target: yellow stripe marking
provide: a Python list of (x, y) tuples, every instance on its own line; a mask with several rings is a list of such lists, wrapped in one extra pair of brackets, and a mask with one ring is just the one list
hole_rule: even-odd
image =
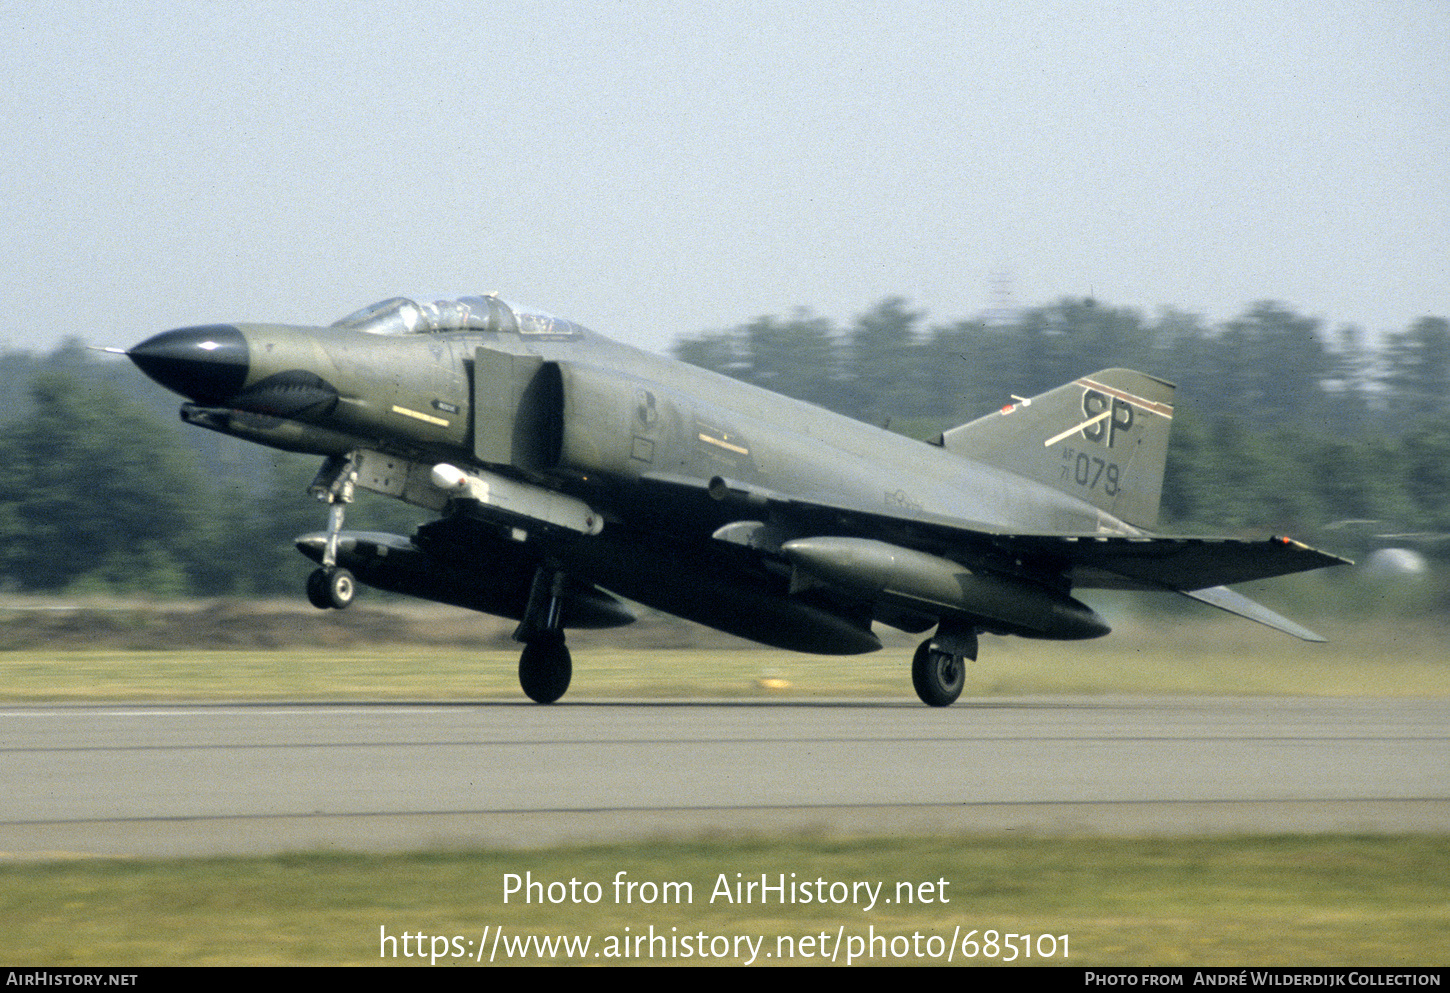
[(450, 423), (448, 420), (417, 411), (402, 407), (394, 404), (391, 408), (392, 412), (430, 424), (443, 427), (448, 427)]
[(1046, 440), (1043, 446), (1049, 448), (1076, 432), (1084, 430), (1096, 423), (1106, 419), (1112, 412), (1111, 408), (1093, 417), (1088, 420)]
[(697, 435), (699, 440), (704, 442), (741, 455), (749, 455), (748, 449), (708, 435), (702, 432)]

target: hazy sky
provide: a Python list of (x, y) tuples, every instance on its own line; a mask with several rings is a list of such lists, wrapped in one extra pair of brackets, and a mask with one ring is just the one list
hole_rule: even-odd
[(1020, 305), (1085, 295), (1152, 313), (1167, 304), (1220, 321), (1267, 297), (1331, 322), (1398, 331), (1423, 314), (1450, 315), (1450, 11), (1447, 0), (1179, 2), (979, 2), (477, 3), (410, 0), (405, 3), (0, 3), (0, 111), (4, 120), (0, 345), (46, 349), (64, 335), (128, 346), (162, 328), (230, 319), (323, 324), (381, 297), (494, 291), (646, 347), (804, 305), (841, 323), (892, 293), (944, 323), (990, 307), (992, 274), (1009, 271)]

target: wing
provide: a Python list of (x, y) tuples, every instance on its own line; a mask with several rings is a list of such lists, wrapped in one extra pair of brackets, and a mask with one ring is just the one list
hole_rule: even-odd
[[(1306, 640), (1324, 639), (1226, 587), (1231, 584), (1345, 564), (1349, 561), (1285, 537), (1252, 539), (1155, 535), (1051, 534), (1021, 533), (981, 524), (925, 515), (891, 515), (848, 505), (796, 498), (716, 477), (706, 487), (713, 499), (738, 506), (741, 519), (772, 522), (765, 530), (725, 527), (715, 537), (766, 552), (779, 551), (783, 541), (795, 537), (835, 536), (868, 539), (950, 560), (978, 573), (1009, 577), (1051, 588), (1086, 588), (1175, 592)], [(656, 485), (700, 487), (699, 481), (654, 476)]]
[(1011, 546), (1041, 561), (1059, 563), (1076, 588), (1193, 591), (1348, 563), (1343, 559), (1283, 536), (1256, 540), (1219, 537), (1065, 535), (1010, 535)]

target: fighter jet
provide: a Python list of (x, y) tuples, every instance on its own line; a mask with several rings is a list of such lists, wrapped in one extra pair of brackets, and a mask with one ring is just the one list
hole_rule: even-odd
[[(324, 327), (271, 324), (218, 324), (164, 331), (126, 351), (143, 373), (184, 397), (184, 422), (276, 448), (324, 457), (310, 492), (329, 507), (327, 528), (296, 542), (319, 565), (306, 582), (308, 599), (321, 609), (348, 607), (359, 583), (517, 620), (520, 686), (532, 700), (551, 704), (566, 692), (573, 672), (565, 631), (627, 624), (634, 616), (622, 598), (778, 648), (820, 654), (856, 654), (882, 648), (873, 623), (927, 635), (914, 654), (910, 674), (921, 701), (943, 707), (958, 699), (981, 633), (1061, 640), (1102, 637), (1110, 628), (1074, 591), (1116, 589), (1175, 592), (1310, 641), (1319, 637), (1225, 586), (1344, 562), (1287, 538), (1202, 538), (1155, 535), (1174, 399), (1174, 385), (1138, 371), (1105, 368), (921, 442), (610, 340), (574, 323), (488, 295), (424, 303), (392, 297)], [(346, 507), (360, 486), (435, 513), (410, 536), (344, 530)]]

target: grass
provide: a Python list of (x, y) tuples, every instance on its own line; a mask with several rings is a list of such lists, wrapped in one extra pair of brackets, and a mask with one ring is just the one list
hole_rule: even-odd
[[(664, 842), (527, 852), (438, 852), (383, 856), (316, 853), (257, 859), (0, 865), (0, 957), (11, 963), (146, 965), (426, 964), (395, 941), (385, 959), (382, 934), (442, 936), (438, 966), (472, 964), (478, 945), (502, 926), (505, 936), (590, 936), (589, 962), (609, 964), (607, 941), (628, 935), (753, 936), (776, 962), (777, 938), (813, 938), (817, 951), (828, 952), (842, 934), (860, 951), (871, 934), (882, 936), (874, 961), (930, 962), (956, 934), (956, 961), (963, 964), (962, 940), (975, 928), (978, 964), (996, 964), (1010, 954), (999, 936), (994, 958), (985, 932), (1057, 936), (1058, 954), (1030, 964), (1109, 965), (1439, 965), (1450, 951), (1450, 838), (1289, 837), (1205, 839), (1064, 839), (967, 837), (933, 839), (824, 839)], [(732, 886), (739, 880), (780, 880), (883, 883), (875, 908), (855, 904), (710, 902), (720, 881)], [(617, 903), (613, 881), (620, 870), (633, 882), (689, 882), (692, 902)], [(581, 903), (569, 902), (564, 885), (552, 890), (562, 903), (503, 896), (507, 873), (547, 884), (577, 880)], [(918, 893), (930, 881), (929, 903), (897, 903), (898, 882)], [(568, 961), (530, 949), (522, 962)], [(658, 945), (660, 962), (686, 962), (676, 944), (674, 958)], [(589, 881), (600, 883), (595, 903), (584, 903)], [(811, 962), (796, 945), (796, 963)]]

